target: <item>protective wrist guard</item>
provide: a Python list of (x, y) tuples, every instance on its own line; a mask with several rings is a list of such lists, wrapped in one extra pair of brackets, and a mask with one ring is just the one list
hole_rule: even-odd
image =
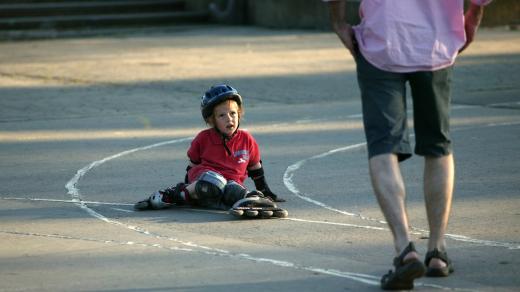
[(248, 171), (249, 178), (250, 176), (254, 182), (256, 190), (260, 191), (261, 192), (267, 197), (276, 202), (285, 202), (285, 200), (279, 197), (271, 191), (265, 179), (263, 167), (261, 167), (261, 168), (253, 170)]
[(263, 192), (270, 189), (269, 188), (265, 179), (263, 167), (261, 167), (261, 168), (253, 170), (248, 171), (248, 176), (253, 180), (256, 189), (262, 192)]

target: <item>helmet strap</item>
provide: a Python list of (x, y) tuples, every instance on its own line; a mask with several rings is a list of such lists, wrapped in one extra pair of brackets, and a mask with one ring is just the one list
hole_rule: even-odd
[(215, 131), (221, 135), (223, 145), (226, 151), (230, 156), (232, 155), (231, 151), (227, 145), (226, 142), (230, 140), (237, 132), (240, 126), (240, 123), (239, 123), (236, 130), (229, 136), (226, 135), (220, 131), (217, 127), (218, 126), (214, 126)]

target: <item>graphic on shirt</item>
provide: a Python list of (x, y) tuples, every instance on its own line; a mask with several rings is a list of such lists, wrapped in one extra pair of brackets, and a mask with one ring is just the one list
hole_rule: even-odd
[(245, 163), (249, 160), (249, 151), (247, 150), (237, 150), (239, 151), (235, 151), (234, 156), (238, 158), (237, 162), (240, 164)]

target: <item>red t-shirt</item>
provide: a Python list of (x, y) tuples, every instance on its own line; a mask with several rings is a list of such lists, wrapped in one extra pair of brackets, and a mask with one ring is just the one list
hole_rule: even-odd
[(258, 145), (255, 139), (249, 132), (239, 129), (231, 139), (225, 142), (230, 151), (231, 155), (226, 150), (223, 143), (222, 135), (212, 128), (201, 131), (192, 141), (187, 153), (190, 161), (196, 165), (188, 171), (188, 178), (189, 182), (193, 182), (204, 172), (209, 170), (214, 171), (222, 175), (228, 180), (233, 180), (242, 185), (247, 176), (247, 168), (260, 162), (260, 153)]

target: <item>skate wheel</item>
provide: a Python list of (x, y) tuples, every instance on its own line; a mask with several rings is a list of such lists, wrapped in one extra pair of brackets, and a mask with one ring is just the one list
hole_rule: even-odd
[(273, 216), (274, 212), (269, 210), (264, 210), (260, 212), (260, 216), (263, 218), (269, 218)]
[(254, 217), (258, 216), (259, 212), (256, 210), (246, 210), (245, 213), (246, 216), (250, 217)]
[(231, 215), (238, 217), (240, 217), (245, 213), (243, 212), (245, 211), (236, 209), (232, 209), (229, 211)]
[(286, 210), (278, 210), (274, 211), (274, 216), (280, 218), (286, 218), (288, 215), (288, 211)]

